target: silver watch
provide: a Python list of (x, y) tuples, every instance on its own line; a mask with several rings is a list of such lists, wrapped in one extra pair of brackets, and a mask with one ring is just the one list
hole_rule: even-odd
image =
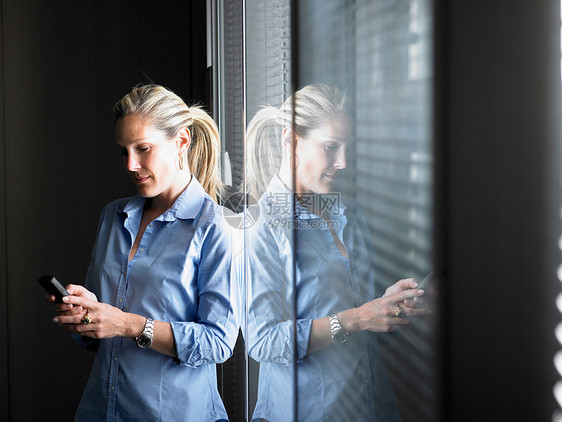
[(329, 316), (331, 335), (334, 342), (339, 343), (343, 343), (348, 339), (348, 334), (341, 326), (337, 314), (332, 314), (334, 315)]
[(154, 324), (154, 320), (150, 318), (146, 318), (146, 322), (144, 330), (139, 336), (135, 338), (136, 343), (139, 347), (144, 349), (149, 347), (152, 345), (153, 339)]

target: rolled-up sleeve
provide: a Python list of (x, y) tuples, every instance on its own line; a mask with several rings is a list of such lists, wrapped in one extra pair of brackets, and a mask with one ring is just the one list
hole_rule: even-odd
[(250, 302), (248, 314), (248, 347), (250, 356), (259, 362), (275, 362), (287, 365), (297, 362), (301, 362), (305, 359), (309, 343), (312, 319), (296, 319), (293, 307), (294, 289), (291, 277), (293, 272), (292, 265), (292, 252), (290, 242), (286, 239), (279, 239), (266, 223), (256, 227), (252, 230), (248, 246), (248, 295)]

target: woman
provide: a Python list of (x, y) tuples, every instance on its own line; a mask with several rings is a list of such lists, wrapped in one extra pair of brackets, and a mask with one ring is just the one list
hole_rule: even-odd
[[(408, 316), (425, 314), (420, 297), (424, 294), (413, 279), (399, 280), (377, 298), (367, 242), (367, 225), (360, 211), (350, 203), (345, 204), (340, 194), (332, 192), (338, 173), (346, 167), (346, 150), (350, 141), (350, 125), (347, 115), (347, 99), (336, 89), (327, 85), (309, 85), (296, 92), (294, 100), (290, 97), (279, 110), (269, 107), (260, 111), (248, 127), (250, 156), (248, 174), (254, 177), (248, 181), (251, 196), (259, 197), (259, 219), (249, 237), (249, 280), (248, 347), (250, 356), (260, 363), (258, 393), (254, 419), (274, 422), (295, 420), (304, 421), (399, 421), (400, 416), (378, 353), (378, 333), (388, 332), (408, 323)], [(260, 175), (270, 175), (271, 180), (263, 180)], [(292, 112), (295, 103), (294, 127)]]
[(53, 320), (78, 336), (87, 348), (97, 350), (95, 362), (76, 415), (76, 421), (116, 421), (149, 420), (213, 421), (228, 419), (217, 389), (215, 363), (224, 361), (231, 355), (238, 332), (238, 296), (235, 283), (231, 283), (231, 238), (223, 219), (221, 208), (214, 200), (220, 188), (218, 161), (220, 151), (217, 126), (204, 111), (196, 107), (189, 107), (174, 93), (158, 85), (143, 85), (135, 88), (114, 106), (116, 135), (116, 143), (128, 172), (139, 191), (139, 196), (113, 201), (102, 212), (85, 286), (69, 285), (64, 304), (54, 306), (59, 313)]

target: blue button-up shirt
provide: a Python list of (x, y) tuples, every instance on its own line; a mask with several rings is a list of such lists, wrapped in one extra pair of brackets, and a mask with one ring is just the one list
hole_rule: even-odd
[[(312, 321), (362, 304), (375, 298), (375, 286), (371, 261), (366, 243), (367, 226), (360, 213), (342, 204), (339, 195), (311, 196), (302, 200), (325, 201), (317, 205), (330, 216), (326, 221), (296, 202), (295, 219), (291, 215), (291, 193), (276, 176), (260, 200), (258, 224), (252, 227), (248, 237), (249, 277), (248, 347), (250, 356), (260, 362), (258, 398), (253, 417), (275, 422), (293, 421), (294, 397), (297, 397), (298, 421), (372, 421), (389, 422), (401, 419), (378, 353), (378, 335), (370, 332), (353, 333), (345, 343), (332, 345), (322, 350), (307, 355)], [(339, 251), (330, 230), (329, 224), (345, 246), (349, 258), (344, 257)], [(296, 361), (298, 386), (295, 391), (293, 366)], [(297, 232), (296, 251), (292, 239), (292, 228)], [(293, 278), (293, 266), (295, 266), (296, 288), (295, 292)], [(296, 316), (293, 303), (295, 293), (297, 297)], [(292, 328), (296, 320), (296, 331)]]
[(150, 349), (140, 349), (131, 339), (118, 337), (101, 340), (90, 376), (76, 415), (77, 421), (214, 421), (228, 417), (218, 392), (215, 363), (223, 362), (231, 355), (238, 332), (238, 285), (231, 281), (231, 233), (224, 221), (221, 208), (205, 192), (194, 176), (191, 182), (172, 207), (147, 226), (133, 260), (129, 261), (128, 255), (138, 231), (145, 202), (141, 196), (115, 201), (104, 208), (98, 228), (97, 238), (87, 276), (86, 287), (97, 295), (99, 301), (110, 304), (122, 310), (171, 323), (178, 358), (172, 358)]

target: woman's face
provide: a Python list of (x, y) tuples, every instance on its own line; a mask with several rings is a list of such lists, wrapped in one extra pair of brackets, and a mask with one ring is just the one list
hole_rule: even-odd
[(296, 193), (312, 192), (320, 194), (332, 192), (333, 186), (339, 171), (346, 167), (346, 149), (350, 141), (350, 127), (348, 118), (342, 114), (326, 120), (326, 124), (309, 132), (305, 138), (297, 137), (296, 158), (293, 167), (296, 173)]
[(147, 119), (137, 115), (131, 114), (117, 120), (116, 125), (116, 143), (123, 157), (124, 164), (133, 181), (137, 187), (140, 195), (146, 198), (159, 198), (165, 203), (171, 205), (187, 185), (185, 173), (178, 170), (175, 165), (179, 152), (179, 144), (168, 138), (165, 133), (154, 128)]

